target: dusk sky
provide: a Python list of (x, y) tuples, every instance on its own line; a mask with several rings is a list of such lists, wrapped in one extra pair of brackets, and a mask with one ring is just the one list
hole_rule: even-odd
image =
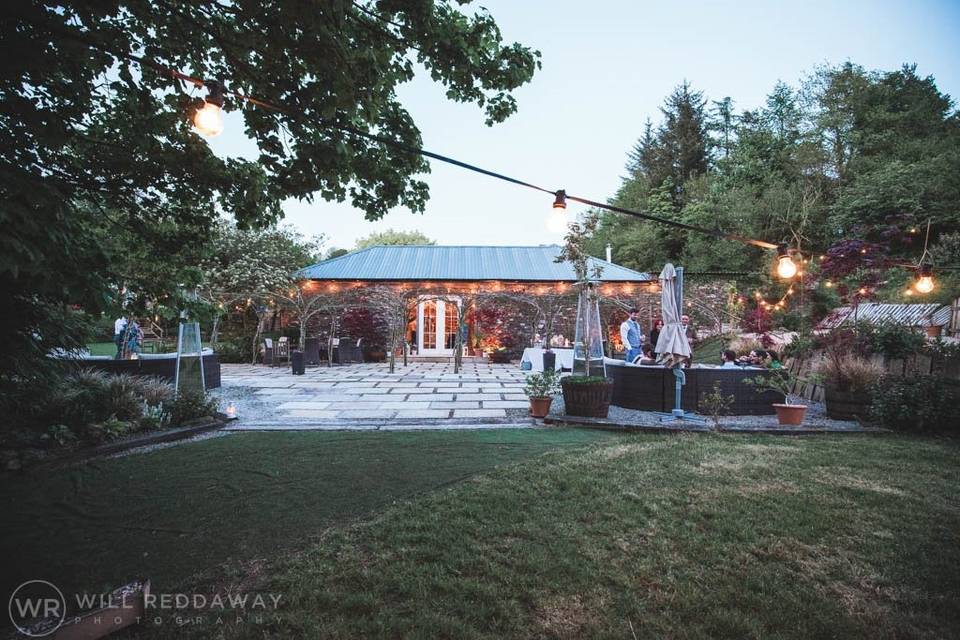
[[(520, 110), (503, 124), (486, 127), (479, 107), (450, 102), (425, 73), (400, 89), (400, 97), (422, 132), (426, 149), (542, 185), (592, 199), (605, 200), (617, 190), (627, 157), (647, 118), (658, 121), (661, 102), (684, 78), (713, 101), (730, 95), (738, 111), (759, 106), (778, 79), (795, 86), (819, 65), (851, 61), (869, 69), (894, 70), (904, 63), (917, 63), (918, 74), (934, 76), (941, 91), (960, 97), (960, 2), (938, 1), (888, 2), (770, 2), (766, 1), (665, 3), (622, 0), (574, 1), (484, 0), (508, 42), (518, 41), (542, 52), (542, 68), (530, 83), (515, 93)], [(389, 228), (422, 231), (442, 244), (528, 245), (561, 241), (560, 234), (550, 233), (546, 226), (551, 197), (433, 161), (432, 172), (424, 177), (432, 193), (424, 215), (397, 208), (381, 221), (369, 222), (347, 203), (288, 201), (285, 220), (307, 235), (325, 234), (327, 247), (351, 248), (358, 237)], [(210, 144), (221, 155), (250, 154), (251, 145), (243, 136), (239, 114), (227, 117), (225, 133)]]

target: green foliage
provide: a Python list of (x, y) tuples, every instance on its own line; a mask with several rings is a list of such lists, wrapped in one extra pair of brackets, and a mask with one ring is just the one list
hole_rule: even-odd
[(610, 381), (609, 379), (603, 376), (597, 376), (567, 376), (562, 379), (566, 384), (573, 385), (591, 385), (604, 384)]
[(428, 237), (420, 231), (398, 231), (391, 228), (381, 232), (375, 232), (356, 241), (355, 250), (363, 249), (374, 246), (383, 245), (389, 246), (408, 245), (435, 245), (436, 241)]
[(41, 440), (52, 442), (62, 447), (66, 447), (72, 445), (77, 440), (77, 436), (73, 432), (68, 426), (61, 424), (50, 425), (45, 434), (41, 435)]
[(180, 393), (177, 397), (168, 407), (170, 418), (170, 423), (175, 427), (191, 420), (215, 415), (219, 406), (217, 399), (198, 390), (187, 390)]
[(924, 334), (910, 327), (894, 323), (869, 324), (862, 322), (855, 328), (865, 343), (872, 352), (880, 354), (892, 359), (901, 359), (924, 352), (926, 339)]
[(959, 400), (956, 383), (936, 376), (917, 376), (905, 377), (885, 376), (871, 388), (871, 417), (879, 426), (900, 431), (923, 432), (941, 432), (957, 435), (956, 402)]
[[(327, 0), (260, 11), (258, 7), (211, 2), (159, 3), (147, 0), (122, 0), (95, 6), (82, 3), (3, 3), (3, 50), (9, 54), (0, 72), (0, 127), (5, 134), (0, 213), (0, 286), (10, 303), (0, 318), (0, 334), (7, 354), (0, 366), (0, 382), (42, 374), (50, 348), (78, 346), (86, 341), (80, 323), (61, 322), (74, 305), (92, 314), (119, 309), (129, 293), (137, 311), (162, 299), (172, 303), (180, 285), (190, 288), (201, 281), (197, 268), (208, 237), (226, 215), (243, 228), (271, 225), (282, 217), (281, 205), (287, 199), (347, 201), (374, 221), (398, 205), (422, 212), (429, 195), (427, 185), (415, 177), (430, 168), (424, 158), (346, 131), (367, 132), (414, 147), (422, 142), (416, 125), (395, 91), (421, 68), (443, 87), (449, 100), (479, 105), (488, 124), (504, 121), (518, 108), (511, 92), (531, 80), (539, 65), (539, 53), (516, 43), (505, 43), (493, 18), (482, 8), (463, 13), (458, 6), (431, 0), (367, 4)], [(151, 65), (180, 70), (205, 80), (224, 79), (229, 90), (284, 104), (281, 114), (228, 97), (223, 110), (242, 114), (244, 133), (256, 147), (255, 158), (219, 158), (192, 129), (190, 118), (203, 94)], [(133, 63), (132, 56), (149, 58), (151, 66)]]
[(775, 370), (768, 376), (763, 376), (759, 375), (752, 378), (745, 379), (745, 383), (760, 390), (771, 390), (783, 395), (785, 404), (791, 404), (790, 399), (796, 384), (796, 383), (802, 379), (785, 368)]
[(727, 415), (734, 404), (736, 399), (734, 395), (723, 395), (721, 386), (719, 382), (715, 382), (711, 392), (701, 394), (700, 405), (704, 409), (711, 420), (715, 429), (719, 427), (720, 420), (722, 416)]
[(525, 380), (524, 392), (528, 397), (535, 398), (549, 397), (557, 393), (559, 386), (559, 377), (555, 370), (546, 370), (542, 373), (536, 373), (528, 375)]

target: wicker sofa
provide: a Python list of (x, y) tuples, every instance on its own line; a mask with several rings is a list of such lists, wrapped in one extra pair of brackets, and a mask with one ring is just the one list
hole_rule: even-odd
[[(776, 374), (768, 370), (754, 367), (738, 368), (717, 368), (695, 366), (684, 370), (686, 381), (681, 393), (681, 406), (686, 411), (703, 413), (700, 403), (701, 395), (713, 392), (714, 384), (719, 383), (721, 394), (734, 396), (735, 400), (730, 410), (731, 415), (765, 415), (774, 413), (773, 403), (784, 402), (783, 396), (775, 391), (758, 389), (745, 381), (758, 376), (768, 377)], [(607, 376), (614, 381), (612, 404), (626, 408), (648, 411), (668, 412), (674, 408), (675, 398), (675, 377), (672, 370), (661, 366), (633, 365), (607, 358), (606, 363)]]

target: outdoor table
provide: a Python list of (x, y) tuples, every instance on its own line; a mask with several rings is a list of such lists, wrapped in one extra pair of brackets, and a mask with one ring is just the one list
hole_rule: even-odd
[[(521, 362), (528, 361), (532, 366), (531, 371), (543, 371), (543, 357), (544, 349), (537, 347), (525, 348), (521, 357)], [(573, 366), (573, 348), (551, 348), (551, 351), (556, 355), (555, 370), (567, 369), (572, 370)]]

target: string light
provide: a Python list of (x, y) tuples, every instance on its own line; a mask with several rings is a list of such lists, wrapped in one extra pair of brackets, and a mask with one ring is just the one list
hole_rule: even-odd
[(214, 81), (204, 83), (208, 90), (208, 94), (202, 106), (197, 109), (193, 119), (196, 130), (201, 134), (208, 137), (214, 137), (221, 134), (223, 130), (222, 108), (224, 100), (224, 88), (223, 83)]
[(935, 287), (935, 284), (933, 278), (932, 267), (929, 265), (921, 265), (918, 272), (916, 282), (914, 287), (918, 293), (926, 294), (932, 292)]
[(797, 274), (797, 267), (790, 256), (788, 248), (786, 244), (780, 244), (777, 248), (778, 256), (777, 273), (780, 278), (785, 279), (791, 279)]
[(547, 220), (547, 227), (550, 232), (555, 233), (561, 233), (566, 231), (568, 226), (568, 222), (566, 210), (566, 194), (564, 190), (558, 190), (555, 194), (555, 200), (552, 206), (551, 212)]

